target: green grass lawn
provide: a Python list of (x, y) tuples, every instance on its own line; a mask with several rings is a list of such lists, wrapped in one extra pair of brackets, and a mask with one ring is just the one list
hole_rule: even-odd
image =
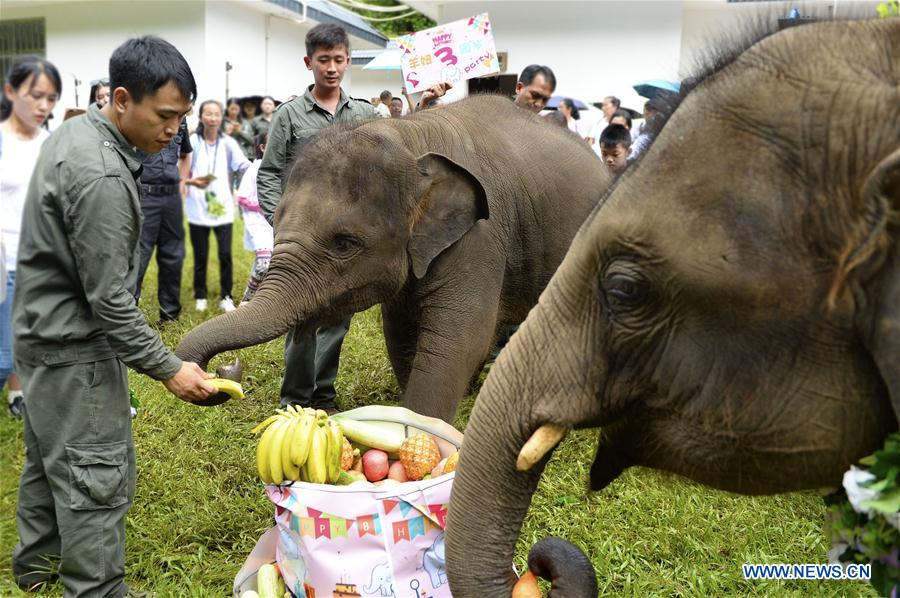
[[(545, 473), (522, 530), (515, 565), (523, 571), (528, 548), (542, 536), (555, 535), (568, 539), (587, 551), (595, 567), (602, 593), (609, 595), (704, 595), (875, 596), (866, 582), (836, 581), (743, 581), (741, 563), (824, 563), (830, 545), (823, 532), (825, 508), (820, 497), (810, 493), (751, 498), (731, 495), (645, 469), (631, 469), (602, 493), (588, 494), (584, 489), (597, 435), (592, 431), (571, 434), (556, 452)], [(215, 409), (189, 406), (166, 392), (162, 384), (132, 372), (129, 379), (142, 404), (134, 429), (138, 468), (137, 497), (127, 519), (127, 577), (130, 585), (166, 596), (222, 596), (230, 594), (233, 578), (260, 535), (273, 524), (273, 511), (255, 471), (255, 438), (249, 430), (272, 412), (277, 403), (283, 362), (281, 339), (219, 357), (212, 365), (240, 356), (244, 363), (246, 401), (232, 401)], [(373, 403), (395, 404), (398, 391), (385, 351), (378, 307), (356, 316), (344, 345), (337, 386), (339, 407), (346, 409)], [(24, 455), (21, 423), (0, 415), (0, 592), (0, 596), (20, 596), (10, 574), (10, 555), (17, 538), (14, 519), (18, 479)], [(181, 321), (161, 331), (166, 344), (173, 348), (187, 331), (218, 311), (200, 314), (193, 310), (192, 259), (189, 243), (181, 294), (184, 307)], [(241, 297), (253, 256), (243, 249), (241, 223), (236, 223), (234, 236), (235, 296)], [(153, 263), (145, 280), (142, 307), (150, 323), (157, 321), (156, 269)], [(215, 252), (211, 250), (210, 279), (211, 306), (217, 305), (218, 279)], [(455, 425), (463, 430), (475, 395), (465, 400)], [(61, 584), (45, 589), (44, 595), (62, 595)]]

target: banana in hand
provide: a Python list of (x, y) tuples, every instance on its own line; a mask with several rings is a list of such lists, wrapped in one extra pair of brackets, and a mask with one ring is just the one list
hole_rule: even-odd
[(216, 387), (217, 392), (222, 392), (228, 395), (232, 399), (245, 399), (241, 384), (232, 380), (221, 378), (213, 378), (206, 381)]

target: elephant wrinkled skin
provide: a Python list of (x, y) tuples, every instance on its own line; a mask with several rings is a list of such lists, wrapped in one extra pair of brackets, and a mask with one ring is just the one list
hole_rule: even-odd
[(481, 96), (400, 119), (379, 119), (348, 130), (328, 128), (302, 149), (292, 169), (275, 216), (275, 248), (268, 273), (252, 301), (233, 312), (215, 318), (190, 331), (175, 351), (181, 357), (205, 366), (216, 353), (272, 340), (296, 325), (319, 327), (381, 302), (387, 350), (403, 393), (402, 404), (417, 412), (451, 421), (470, 381), (494, 344), (497, 328), (523, 320), (565, 254), (574, 235), (610, 181), (592, 152), (581, 140), (498, 96)]
[(881, 446), (900, 412), (900, 62), (900, 20), (816, 23), (792, 28), (759, 41), (690, 87), (641, 162), (627, 171), (583, 225), (553, 279), (488, 376), (470, 417), (454, 485), (446, 534), (447, 572), (454, 597), (510, 595), (508, 570), (521, 524), (550, 453), (539, 451), (532, 469), (517, 471), (517, 455), (535, 431), (547, 424), (565, 430), (603, 426), (590, 476), (592, 489), (604, 488), (626, 468), (637, 465), (669, 471), (721, 489), (752, 495), (837, 486), (849, 465)]

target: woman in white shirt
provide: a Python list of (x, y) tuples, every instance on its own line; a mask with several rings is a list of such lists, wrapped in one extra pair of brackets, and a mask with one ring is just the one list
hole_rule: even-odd
[(23, 399), (21, 385), (13, 370), (12, 347), (12, 306), (14, 293), (16, 264), (23, 209), (30, 180), (42, 145), (49, 135), (41, 126), (46, 122), (57, 102), (62, 88), (59, 72), (52, 63), (34, 55), (27, 55), (15, 60), (6, 75), (0, 111), (0, 220), (5, 258), (2, 265), (6, 272), (5, 298), (0, 305), (0, 390), (9, 381), (8, 406), (13, 416), (21, 418)]
[(234, 200), (231, 192), (230, 175), (247, 169), (250, 164), (235, 140), (223, 133), (222, 126), (224, 110), (222, 104), (214, 100), (207, 100), (200, 105), (199, 112), (200, 121), (195, 134), (191, 136), (193, 151), (192, 155), (191, 178), (186, 181), (188, 190), (185, 209), (189, 227), (190, 239), (194, 254), (194, 291), (197, 311), (205, 311), (208, 307), (206, 278), (210, 232), (215, 233), (218, 252), (220, 275), (220, 307), (225, 311), (235, 310), (232, 295), (233, 273), (231, 250), (234, 215)]

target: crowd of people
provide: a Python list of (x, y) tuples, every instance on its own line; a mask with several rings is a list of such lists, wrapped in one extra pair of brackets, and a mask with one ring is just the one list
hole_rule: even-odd
[[(198, 364), (183, 362), (164, 345), (157, 329), (181, 316), (181, 281), (185, 250), (185, 219), (194, 256), (193, 282), (194, 309), (209, 310), (208, 268), (210, 235), (216, 238), (219, 271), (218, 306), (224, 313), (238, 309), (233, 299), (232, 231), (236, 212), (244, 221), (244, 247), (255, 255), (240, 301), (250, 300), (266, 274), (274, 244), (273, 223), (289, 166), (299, 146), (330, 125), (439, 108), (451, 84), (440, 82), (422, 93), (417, 104), (405, 91), (398, 96), (386, 90), (370, 102), (350, 97), (341, 85), (350, 62), (348, 34), (337, 24), (321, 24), (308, 31), (304, 61), (315, 82), (281, 104), (269, 96), (251, 100), (199, 100), (190, 65), (172, 44), (152, 36), (127, 40), (110, 57), (108, 77), (91, 82), (90, 108), (49, 135), (44, 126), (62, 93), (62, 80), (54, 64), (34, 56), (18, 57), (7, 74), (0, 109), (0, 194), (2, 198), (0, 313), (0, 386), (7, 385), (9, 413), (24, 420), (26, 454), (16, 515), (19, 538), (12, 561), (17, 583), (25, 589), (59, 575), (70, 595), (124, 595), (124, 516), (134, 497), (135, 467), (126, 366), (161, 381), (176, 396), (191, 403), (215, 392)], [(558, 82), (551, 68), (533, 63), (521, 71), (513, 99), (516, 106), (556, 121), (595, 147), (605, 166), (618, 175), (648, 144), (651, 127), (632, 128), (631, 117), (613, 96), (604, 99), (602, 122), (588, 132), (573, 101), (565, 99), (554, 112), (545, 110)], [(335, 411), (335, 379), (349, 319), (328, 328), (291, 331), (286, 338), (281, 403)], [(154, 329), (138, 308), (143, 280), (154, 250), (157, 258), (159, 319)], [(58, 571), (45, 568), (48, 554), (60, 556)], [(186, 117), (195, 109), (199, 120), (195, 130), (189, 130)], [(645, 123), (658, 107), (646, 103)], [(81, 389), (63, 397), (60, 388)]]

